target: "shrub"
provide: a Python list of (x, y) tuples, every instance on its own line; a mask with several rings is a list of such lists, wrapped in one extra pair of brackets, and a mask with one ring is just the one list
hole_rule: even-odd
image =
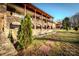
[(20, 47), (23, 48), (27, 48), (27, 47), (32, 41), (32, 30), (31, 23), (31, 19), (30, 15), (26, 15), (24, 19), (25, 20), (21, 20), (21, 26), (19, 27), (18, 36), (18, 42), (20, 43)]
[(74, 30), (77, 31), (78, 31), (78, 27), (74, 27)]
[(8, 36), (9, 40), (10, 38), (11, 43), (14, 43), (14, 38), (13, 40), (11, 29)]

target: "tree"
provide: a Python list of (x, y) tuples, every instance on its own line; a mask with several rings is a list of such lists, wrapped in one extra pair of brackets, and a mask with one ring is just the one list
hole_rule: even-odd
[(31, 19), (30, 15), (26, 15), (24, 19), (25, 20), (21, 20), (21, 26), (19, 27), (18, 36), (18, 42), (20, 43), (20, 47), (23, 48), (27, 48), (27, 47), (32, 41), (32, 30), (31, 23)]
[(63, 28), (67, 30), (70, 28), (69, 20), (68, 16), (67, 18), (66, 16), (62, 22)]
[(74, 27), (74, 30), (77, 31), (78, 31), (78, 27)]

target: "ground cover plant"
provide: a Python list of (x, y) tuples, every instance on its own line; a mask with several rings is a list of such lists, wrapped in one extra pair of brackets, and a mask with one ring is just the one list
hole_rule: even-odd
[(73, 55), (79, 55), (79, 34), (78, 36), (79, 32), (78, 30), (77, 32), (73, 30), (68, 31), (62, 30), (56, 30), (56, 33), (53, 33), (53, 32), (45, 37), (37, 38), (36, 38), (31, 42), (33, 43), (29, 45), (24, 54), (25, 55), (29, 55), (42, 56), (55, 56), (53, 55), (57, 56), (61, 56), (59, 55), (64, 56), (62, 55), (67, 56), (73, 56), (71, 55), (75, 56)]

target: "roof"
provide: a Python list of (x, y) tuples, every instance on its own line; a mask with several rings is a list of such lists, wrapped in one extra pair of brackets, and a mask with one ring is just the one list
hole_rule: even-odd
[(30, 3), (26, 3), (26, 7), (28, 7), (34, 10), (36, 10), (36, 12), (45, 16), (49, 18), (53, 18), (53, 16), (52, 16), (38, 8), (32, 4)]
[(35, 12), (36, 9), (36, 13), (40, 14), (48, 18), (52, 18), (54, 17), (50, 15), (38, 8), (32, 4), (30, 3), (14, 3), (14, 5), (17, 5), (23, 8), (24, 8), (25, 5), (26, 7), (26, 9), (30, 9)]

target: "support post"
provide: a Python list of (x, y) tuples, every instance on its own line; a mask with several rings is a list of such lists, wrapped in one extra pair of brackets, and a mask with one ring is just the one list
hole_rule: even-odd
[[(36, 14), (36, 10), (35, 8), (35, 13), (34, 18), (35, 16), (35, 21), (36, 21)], [(36, 28), (37, 22), (36, 22), (35, 23), (35, 30)]]
[(26, 4), (24, 4), (24, 14), (26, 17)]

